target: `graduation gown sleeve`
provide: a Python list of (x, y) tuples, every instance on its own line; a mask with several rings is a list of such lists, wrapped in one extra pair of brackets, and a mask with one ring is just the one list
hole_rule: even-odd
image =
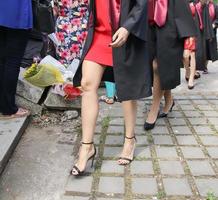
[[(135, 6), (132, 9), (129, 13), (127, 18), (121, 25), (121, 27), (123, 27), (127, 29), (130, 33), (134, 35), (138, 38), (145, 41), (147, 40), (147, 27), (144, 25), (146, 25), (147, 15), (147, 0), (135, 0)], [(126, 0), (122, 0), (124, 1)]]
[(177, 28), (178, 34), (180, 38), (184, 38), (189, 37), (196, 36), (196, 26), (191, 13), (190, 10), (188, 3), (186, 0), (177, 0), (175, 1), (174, 2), (174, 6), (175, 20)]

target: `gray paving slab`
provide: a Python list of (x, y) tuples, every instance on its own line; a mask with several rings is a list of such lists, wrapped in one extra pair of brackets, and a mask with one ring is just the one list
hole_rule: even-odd
[(151, 155), (149, 147), (137, 147), (135, 151), (135, 157), (139, 158), (146, 159), (151, 157)]
[(156, 147), (156, 151), (158, 159), (159, 158), (178, 158), (177, 152), (175, 148), (176, 147)]
[(73, 196), (63, 196), (63, 198), (62, 196), (60, 200), (88, 200), (91, 198), (87, 197)]
[(195, 158), (195, 159), (199, 158), (197, 159), (201, 159), (205, 158), (205, 156), (202, 150), (200, 149), (202, 148), (196, 147), (181, 147), (182, 152), (185, 158), (187, 159), (191, 159)]
[(199, 191), (202, 196), (207, 196), (208, 191), (209, 192), (213, 192), (214, 194), (214, 195), (218, 196), (218, 189), (217, 191), (218, 185), (218, 179), (197, 179), (195, 180)]
[(181, 145), (197, 145), (198, 144), (194, 136), (176, 136), (177, 140), (180, 146)]
[(204, 145), (218, 145), (218, 136), (200, 136), (201, 140)]
[(178, 119), (173, 118), (171, 119), (170, 117), (169, 121), (172, 126), (177, 126), (186, 125), (186, 121), (185, 120), (181, 118), (176, 118)]
[(202, 135), (213, 134), (213, 132), (211, 128), (209, 127), (211, 126), (195, 126), (193, 127), (197, 134)]
[(164, 187), (167, 195), (176, 195), (181, 196), (188, 195), (192, 195), (191, 189), (189, 185), (187, 180), (183, 178), (177, 179), (179, 178), (164, 178), (163, 181)]
[(173, 145), (173, 142), (170, 136), (164, 135), (165, 136), (159, 135), (155, 135), (153, 136), (154, 142), (154, 144), (161, 145)]
[(75, 178), (71, 176), (70, 178), (69, 176), (68, 182), (67, 182), (65, 190), (67, 191), (74, 192), (83, 192), (90, 193), (91, 191), (92, 184), (93, 178), (90, 176), (85, 177), (81, 177)]
[(169, 175), (181, 175), (185, 174), (181, 163), (179, 162), (181, 161), (159, 161), (160, 169), (162, 174)]
[(202, 161), (187, 161), (189, 167), (191, 172), (194, 176), (209, 175), (215, 175), (215, 173), (212, 168), (208, 161), (206, 160)]
[(120, 174), (124, 173), (124, 167), (119, 165), (118, 165), (117, 161), (115, 161), (103, 160), (101, 168), (101, 172), (104, 173), (120, 173)]
[(205, 125), (209, 124), (207, 119), (205, 118), (187, 118), (192, 125)]
[(218, 159), (218, 147), (208, 147), (207, 150), (209, 154), (212, 158), (214, 158)]
[(153, 165), (151, 161), (135, 161), (131, 163), (131, 174), (154, 174), (153, 167)]
[(151, 195), (155, 195), (157, 192), (157, 186), (156, 179), (154, 178), (133, 178), (132, 181), (132, 189), (133, 193), (138, 194)]
[(174, 126), (173, 128), (172, 126), (174, 134), (179, 135), (191, 135), (192, 133), (189, 127), (185, 126)]
[(115, 193), (119, 193), (123, 194), (124, 192), (124, 179), (121, 177), (100, 177), (99, 187), (98, 191), (102, 193), (106, 193), (108, 194), (113, 193), (111, 194)]
[(15, 148), (20, 139), (28, 124), (28, 118), (26, 117), (23, 118), (6, 120), (0, 120), (0, 163), (0, 174), (2, 172)]
[(169, 134), (168, 128), (164, 126), (155, 126), (155, 128), (151, 130), (152, 134)]

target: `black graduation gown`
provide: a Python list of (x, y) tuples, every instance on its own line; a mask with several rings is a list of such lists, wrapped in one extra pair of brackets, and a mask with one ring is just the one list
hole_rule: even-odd
[[(217, 45), (216, 28), (213, 28), (213, 23), (215, 23), (216, 22), (211, 20), (209, 13), (209, 7), (210, 6), (206, 5), (203, 10), (203, 16), (204, 28), (204, 32), (206, 43), (206, 59), (214, 62), (214, 61), (218, 60)], [(216, 18), (218, 18), (218, 8), (214, 3), (216, 14)]]
[[(206, 43), (204, 29), (201, 30), (200, 27), (200, 19), (198, 14), (196, 12), (195, 20), (197, 33), (196, 40), (196, 70), (203, 71), (205, 68), (205, 64), (207, 59), (206, 56)], [(203, 20), (203, 15), (202, 18)]]
[(154, 28), (150, 26), (149, 33), (150, 41), (154, 42), (149, 42), (150, 50), (150, 61), (156, 58), (158, 65), (158, 69), (160, 77), (161, 86), (162, 90), (168, 90), (173, 89), (180, 84), (180, 67), (183, 66), (184, 38), (196, 35), (196, 29), (194, 21), (187, 1), (185, 0), (169, 0), (167, 17), (166, 24), (160, 28), (156, 26), (155, 28), (156, 34), (155, 43), (153, 38)]
[[(113, 49), (113, 68), (107, 67), (104, 75), (103, 80), (111, 81), (115, 80), (118, 98), (120, 102), (121, 101), (134, 100), (150, 96), (151, 94), (151, 71), (150, 69), (147, 55), (148, 53), (146, 39), (147, 41), (147, 0), (121, 0), (121, 14), (119, 23), (120, 27), (125, 27), (130, 33), (129, 37), (127, 41), (122, 47)], [(86, 43), (84, 47), (83, 53), (80, 65), (77, 71), (73, 81), (75, 86), (79, 86), (81, 81), (82, 75), (82, 63), (92, 43), (94, 32), (95, 25), (96, 21), (95, 12), (95, 0), (90, 0), (90, 21), (87, 39)]]

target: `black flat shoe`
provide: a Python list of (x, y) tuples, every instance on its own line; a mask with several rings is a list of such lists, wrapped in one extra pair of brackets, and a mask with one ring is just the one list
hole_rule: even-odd
[[(76, 165), (74, 165), (70, 173), (71, 175), (76, 176), (82, 176), (84, 174), (85, 170), (81, 171)], [(91, 169), (92, 168), (94, 164), (94, 160), (97, 152), (95, 145), (94, 147), (94, 151), (93, 155), (88, 158), (87, 163), (90, 159), (92, 161), (91, 165)], [(93, 142), (90, 143), (86, 143), (82, 142), (82, 145), (93, 145)], [(75, 170), (76, 174), (72, 172), (74, 172)]]
[[(194, 76), (194, 79), (199, 79), (201, 77), (200, 73), (196, 73)], [(188, 83), (189, 79), (188, 76), (187, 78), (186, 76), (185, 79)]]
[(188, 85), (188, 89), (190, 90), (194, 89), (194, 85), (192, 86)]
[(144, 124), (144, 130), (146, 130), (146, 131), (154, 129), (154, 128), (156, 124), (157, 118), (156, 121), (154, 123), (150, 123), (146, 122)]
[(163, 113), (160, 113), (158, 117), (160, 118), (164, 118), (167, 117), (169, 112), (172, 112), (173, 108), (175, 105), (175, 101), (173, 99), (173, 103), (172, 106), (171, 106), (169, 111), (167, 113), (161, 112)]

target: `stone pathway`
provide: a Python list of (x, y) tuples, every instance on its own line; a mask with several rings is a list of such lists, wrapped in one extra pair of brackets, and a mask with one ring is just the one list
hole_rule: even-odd
[(23, 117), (25, 118), (14, 119), (6, 120), (1, 120), (0, 118), (0, 175), (1, 173), (8, 161), (19, 140), (26, 128), (28, 124), (28, 120), (29, 121), (27, 117)]
[(165, 119), (159, 119), (155, 129), (146, 133), (143, 128), (144, 119), (151, 100), (139, 101), (139, 110), (137, 120), (136, 134), (138, 140), (135, 159), (130, 166), (122, 167), (117, 165), (116, 161), (122, 148), (124, 127), (123, 126), (122, 111), (119, 104), (115, 104), (109, 108), (105, 105), (101, 104), (101, 113), (103, 116), (103, 120), (99, 120), (95, 138), (95, 142), (98, 148), (98, 155), (93, 169), (88, 166), (88, 172), (83, 177), (79, 178), (69, 177), (66, 185), (65, 192), (62, 200), (128, 200), (137, 200), (141, 199), (146, 200), (157, 199), (180, 200), (196, 200), (205, 199), (209, 191), (218, 197), (218, 99), (218, 92), (205, 95), (198, 94), (191, 96), (187, 95), (175, 95), (176, 106), (173, 112)]

